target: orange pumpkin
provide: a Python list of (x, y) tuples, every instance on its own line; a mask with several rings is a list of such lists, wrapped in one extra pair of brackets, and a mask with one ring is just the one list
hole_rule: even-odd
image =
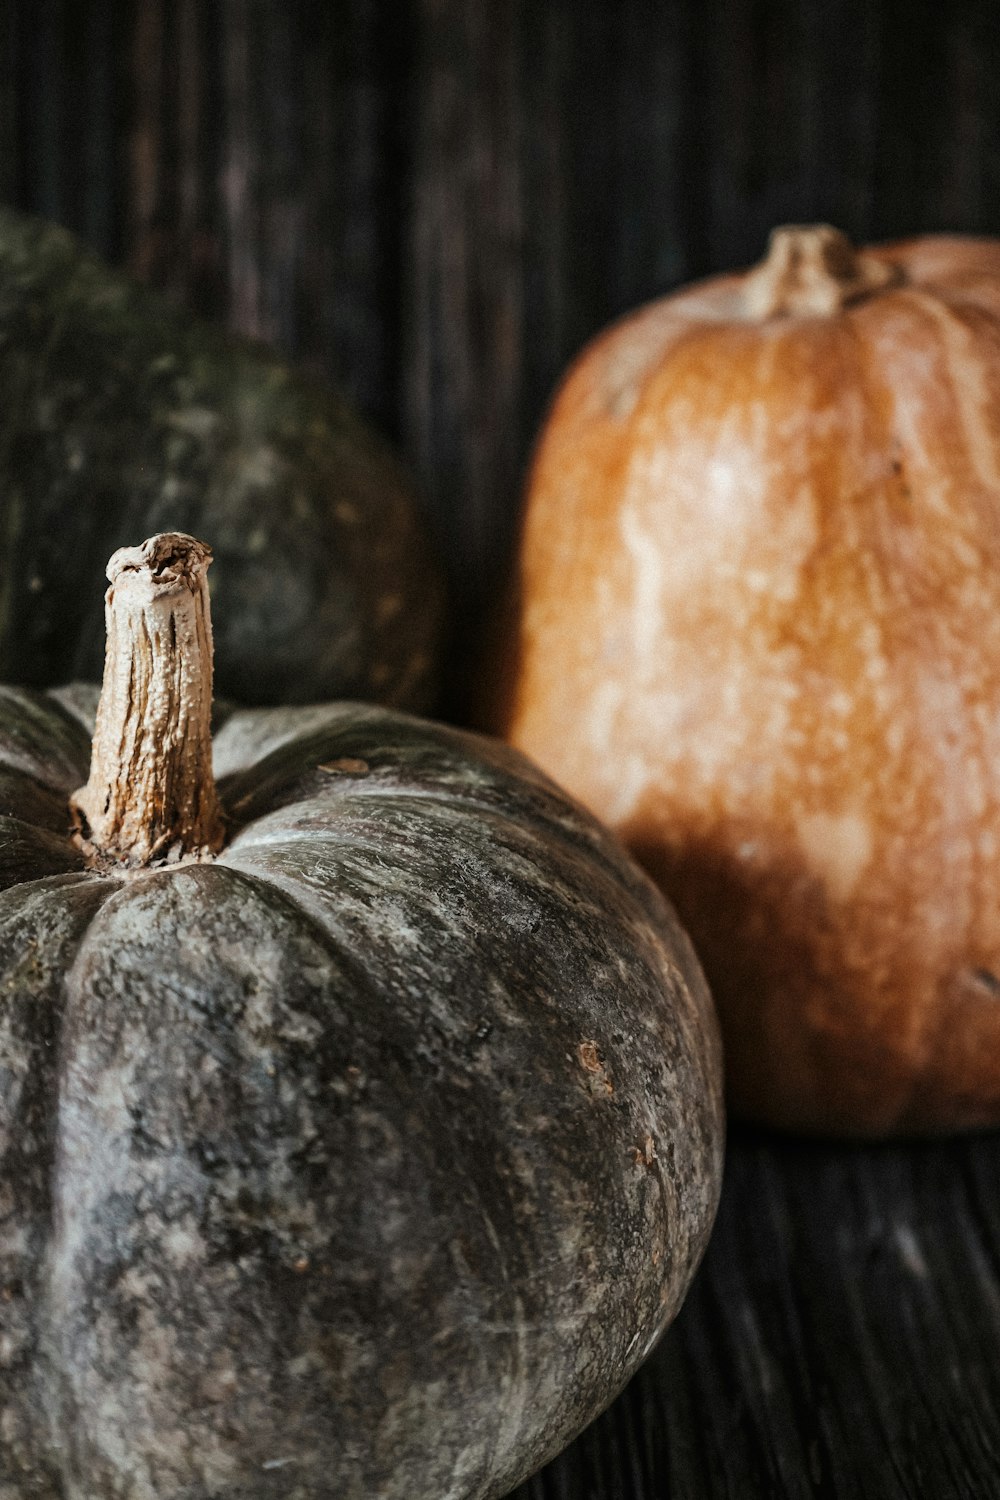
[(569, 375), (545, 428), (529, 485), (511, 624), (490, 721), (621, 833), (668, 893), (696, 942), (721, 1011), (733, 1107), (760, 1120), (811, 1130), (875, 1134), (945, 1130), (1000, 1122), (1000, 242), (939, 236), (857, 252), (837, 231), (821, 226), (777, 230), (762, 266), (687, 289), (634, 314), (590, 345)]

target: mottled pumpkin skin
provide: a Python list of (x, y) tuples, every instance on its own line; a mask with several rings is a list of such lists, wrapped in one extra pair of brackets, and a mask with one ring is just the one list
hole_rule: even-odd
[(854, 1133), (933, 1131), (1000, 1123), (1000, 306), (1000, 244), (931, 237), (871, 252), (903, 269), (902, 283), (824, 316), (747, 317), (741, 276), (712, 281), (648, 307), (609, 332), (584, 353), (555, 402), (530, 480), (501, 701), (490, 703), (489, 721), (618, 830), (672, 898), (700, 956), (722, 1016), (732, 1103), (743, 1113), (791, 1127)]
[(599, 825), (510, 749), (380, 709), (357, 706), (233, 713), (218, 732), (214, 751), (231, 838), (216, 861), (111, 878), (84, 871), (66, 833), (66, 797), (86, 776), (89, 738), (78, 717), (50, 697), (0, 690), (0, 1498), (10, 1500), (474, 1500), (498, 1496), (558, 1449), (617, 1392), (676, 1311), (706, 1241), (719, 1191), (722, 1145), (720, 1054), (710, 1001), (690, 946), (654, 887)]
[(218, 690), (244, 703), (304, 702), (347, 695), (415, 709), (429, 708), (435, 692), (441, 601), (440, 579), (417, 520), (412, 492), (384, 446), (322, 381), (294, 371), (268, 351), (184, 316), (156, 294), (109, 269), (60, 228), (0, 209), (0, 381), (4, 394), (0, 451), (0, 680), (44, 686), (101, 673), (104, 644), (102, 604), (78, 580), (99, 575), (110, 552), (142, 535), (174, 530), (202, 535), (213, 548), (212, 597)]

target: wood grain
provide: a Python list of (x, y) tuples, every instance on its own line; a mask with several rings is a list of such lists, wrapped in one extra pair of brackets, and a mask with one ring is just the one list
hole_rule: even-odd
[(743, 1132), (732, 1139), (720, 1214), (707, 1256), (680, 1318), (625, 1393), (567, 1452), (516, 1493), (516, 1500), (676, 1500), (837, 1497), (865, 1500), (980, 1500), (995, 1493), (1000, 1467), (1000, 1366), (1000, 1142), (987, 1136), (959, 1143), (863, 1148), (811, 1145)]

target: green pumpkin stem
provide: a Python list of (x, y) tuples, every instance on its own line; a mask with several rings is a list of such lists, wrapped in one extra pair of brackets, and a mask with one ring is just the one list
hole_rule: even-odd
[(210, 721), (212, 698), (212, 636), (206, 575), (212, 552), (205, 544), (178, 532), (154, 536), (138, 547), (119, 549), (109, 561), (107, 573), (111, 586), (106, 595), (106, 651), (103, 683), (96, 721), (89, 781), (71, 798), (81, 843), (96, 865), (137, 867), (211, 857), (221, 846), (225, 835), (213, 776)]

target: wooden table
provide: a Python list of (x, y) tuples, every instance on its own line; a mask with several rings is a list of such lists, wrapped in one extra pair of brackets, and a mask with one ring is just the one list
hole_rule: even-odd
[(516, 1500), (799, 1500), (811, 1497), (880, 1500), (987, 1500), (1000, 1495), (1000, 1137), (982, 1136), (958, 1142), (866, 1147), (807, 1144), (741, 1131), (731, 1136), (723, 1198), (711, 1246), (680, 1317), (627, 1390), (564, 1454), (516, 1492)]

